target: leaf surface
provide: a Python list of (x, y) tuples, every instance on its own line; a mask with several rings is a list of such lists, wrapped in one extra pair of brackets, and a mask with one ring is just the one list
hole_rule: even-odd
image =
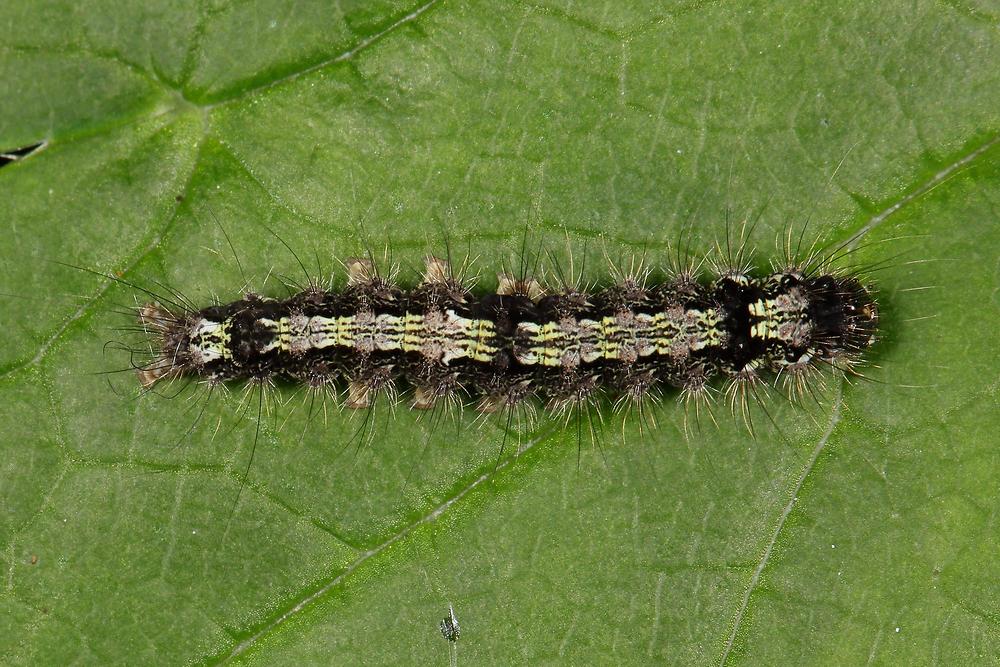
[[(457, 656), (463, 663), (768, 664), (994, 664), (1000, 651), (997, 470), (1000, 204), (1000, 17), (989, 3), (456, 2), (89, 2), (8, 0), (0, 6), (0, 154), (40, 142), (41, 148), (0, 168), (4, 244), (0, 244), (3, 344), (0, 356), (0, 660), (12, 663), (441, 663), (451, 650), (436, 628), (451, 603), (463, 629)], [(198, 305), (237, 297), (244, 285), (278, 297), (282, 281), (338, 272), (337, 260), (388, 246), (411, 282), (426, 252), (473, 256), (486, 289), (494, 272), (516, 261), (526, 238), (553, 263), (605, 280), (633, 254), (665, 267), (678, 244), (700, 255), (748, 218), (762, 265), (784, 230), (833, 244), (865, 231), (860, 247), (840, 263), (874, 266), (885, 328), (862, 383), (829, 379), (800, 406), (766, 395), (751, 435), (722, 400), (698, 420), (669, 394), (649, 410), (655, 429), (601, 408), (600, 451), (553, 417), (515, 427), (498, 465), (505, 425), (380, 408), (371, 418), (318, 408), (286, 387), (259, 404), (256, 393), (139, 395), (134, 374), (98, 374), (129, 366), (128, 355), (104, 343), (126, 337), (135, 303), (171, 288)], [(370, 426), (375, 439), (359, 448), (357, 433)]]

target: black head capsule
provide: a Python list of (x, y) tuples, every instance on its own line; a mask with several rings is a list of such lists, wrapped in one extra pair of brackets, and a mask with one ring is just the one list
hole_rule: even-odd
[(877, 335), (879, 315), (876, 300), (868, 289), (855, 277), (824, 275), (806, 282), (809, 299), (808, 315), (814, 326), (813, 339), (821, 358), (832, 359), (859, 354), (874, 344)]

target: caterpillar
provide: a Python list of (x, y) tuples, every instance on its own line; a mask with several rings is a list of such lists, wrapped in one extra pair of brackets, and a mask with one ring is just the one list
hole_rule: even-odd
[(496, 291), (486, 294), (454, 271), (451, 262), (428, 254), (419, 283), (408, 289), (396, 284), (396, 269), (382, 273), (370, 257), (346, 259), (347, 285), (338, 289), (313, 282), (285, 299), (273, 299), (249, 292), (240, 300), (196, 309), (182, 300), (158, 299), (138, 308), (140, 328), (150, 337), (151, 358), (135, 367), (144, 390), (174, 378), (191, 378), (214, 385), (239, 381), (254, 383), (289, 382), (319, 392), (342, 394), (345, 408), (369, 408), (380, 393), (396, 397), (404, 386), (410, 390), (414, 409), (430, 409), (444, 402), (470, 404), (483, 414), (510, 410), (533, 398), (558, 415), (605, 396), (623, 404), (636, 403), (671, 386), (685, 399), (703, 399), (713, 390), (714, 378), (722, 378), (733, 393), (759, 382), (782, 383), (800, 392), (811, 373), (828, 366), (850, 373), (877, 339), (879, 314), (874, 293), (856, 273), (831, 268), (835, 253), (813, 253), (803, 262), (788, 261), (768, 272), (754, 272), (740, 249), (736, 260), (718, 264), (713, 276), (704, 277), (693, 264), (654, 279), (651, 271), (641, 266), (606, 287), (584, 286), (565, 281), (553, 286), (526, 274), (500, 273)]

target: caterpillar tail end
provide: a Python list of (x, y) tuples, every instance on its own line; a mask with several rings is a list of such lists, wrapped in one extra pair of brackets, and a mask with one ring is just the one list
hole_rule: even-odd
[[(138, 321), (146, 331), (162, 339), (172, 323), (176, 322), (176, 317), (157, 302), (145, 304), (138, 309)], [(136, 368), (137, 375), (142, 389), (149, 389), (163, 378), (176, 375), (177, 370), (171, 360), (165, 357), (162, 352), (154, 355), (149, 362)]]

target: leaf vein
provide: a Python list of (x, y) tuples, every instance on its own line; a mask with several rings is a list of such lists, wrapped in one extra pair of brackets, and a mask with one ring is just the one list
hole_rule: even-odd
[(224, 105), (241, 99), (245, 97), (271, 88), (323, 69), (327, 67), (351, 60), (358, 54), (402, 27), (413, 22), (419, 17), (442, 0), (428, 0), (412, 11), (391, 24), (382, 30), (366, 37), (339, 54), (325, 59), (279, 77), (251, 87), (219, 100), (205, 106), (209, 108)]
[(726, 665), (746, 615), (752, 595), (758, 584), (775, 546), (797, 501), (797, 497), (807, 478), (812, 472), (819, 457), (826, 446), (841, 417), (842, 385), (833, 408), (829, 425), (813, 449), (809, 459), (799, 476), (789, 495), (789, 499), (784, 508), (746, 588), (733, 621), (730, 633), (720, 660), (720, 667)]
[(454, 505), (484, 483), (490, 480), (507, 468), (520, 456), (545, 440), (545, 437), (537, 437), (526, 444), (518, 453), (518, 457), (509, 458), (471, 481), (468, 485), (424, 516), (409, 524), (381, 543), (363, 552), (341, 572), (315, 591), (305, 596), (290, 608), (264, 625), (251, 636), (235, 646), (220, 662), (230, 662), (248, 651), (259, 641), (328, 594), (343, 582), (367, 561), (408, 536), (418, 528), (435, 521)]

